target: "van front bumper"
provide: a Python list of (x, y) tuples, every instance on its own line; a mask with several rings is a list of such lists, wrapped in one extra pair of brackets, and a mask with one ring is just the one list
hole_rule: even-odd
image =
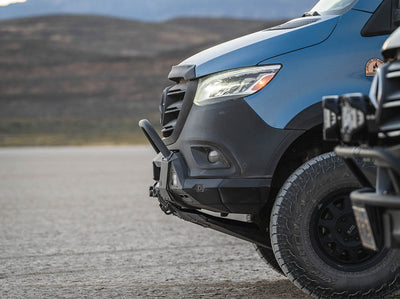
[[(267, 248), (272, 248), (267, 234), (254, 223), (239, 221), (210, 215), (197, 210), (202, 208), (221, 213), (221, 217), (234, 211), (236, 206), (242, 202), (249, 213), (259, 209), (263, 202), (262, 198), (269, 189), (270, 180), (260, 179), (191, 179), (186, 176), (187, 170), (182, 156), (177, 152), (171, 152), (165, 145), (147, 120), (142, 120), (139, 124), (155, 150), (158, 154), (153, 161), (154, 176), (155, 184), (150, 187), (150, 196), (158, 198), (162, 210), (167, 214), (172, 214), (184, 220), (231, 235)], [(236, 198), (232, 204), (223, 200), (227, 192), (229, 199)], [(256, 194), (261, 199), (255, 202)]]
[[(163, 198), (189, 208), (202, 209), (223, 213), (256, 214), (267, 205), (275, 171), (282, 155), (287, 149), (304, 131), (300, 130), (286, 130), (273, 128), (263, 121), (243, 99), (236, 100), (200, 107), (193, 104), (178, 137), (174, 143), (170, 144), (161, 140), (150, 123), (141, 122), (141, 127), (152, 144), (157, 143), (155, 147), (156, 152), (162, 152), (153, 160), (154, 179), (157, 183), (153, 186), (154, 192), (161, 194)], [(210, 153), (215, 153), (215, 161), (210, 160)]]
[(268, 196), (272, 180), (268, 178), (193, 178), (188, 176), (188, 168), (185, 161), (181, 153), (169, 150), (162, 141), (150, 123), (146, 120), (141, 120), (140, 126), (149, 140), (158, 155), (153, 159), (153, 177), (155, 184), (150, 187), (150, 195), (158, 198), (165, 202), (169, 202), (183, 208), (192, 209), (204, 209), (221, 213), (235, 213), (250, 214), (255, 213), (260, 210), (265, 203)]
[(188, 171), (184, 160), (181, 154), (173, 151), (170, 156), (165, 158), (160, 152), (153, 161), (154, 180), (157, 182), (150, 189), (150, 195), (161, 198), (166, 201), (171, 202), (181, 207), (192, 209), (204, 209), (216, 212), (225, 213), (237, 213), (250, 214), (255, 213), (262, 208), (268, 195), (271, 183), (271, 179), (267, 179), (263, 178), (259, 179), (251, 178), (246, 179), (236, 178), (221, 178), (207, 179), (191, 178), (187, 177)]

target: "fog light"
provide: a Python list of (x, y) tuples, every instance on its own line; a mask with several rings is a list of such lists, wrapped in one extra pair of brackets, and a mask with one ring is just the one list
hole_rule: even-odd
[(220, 161), (220, 153), (217, 151), (213, 150), (209, 152), (208, 157), (208, 161), (211, 163), (215, 163), (219, 161)]

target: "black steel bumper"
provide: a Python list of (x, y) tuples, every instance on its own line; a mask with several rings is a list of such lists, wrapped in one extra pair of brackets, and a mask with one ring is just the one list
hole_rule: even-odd
[[(198, 211), (199, 207), (224, 213), (228, 213), (231, 211), (222, 203), (225, 192), (235, 190), (240, 194), (241, 188), (251, 195), (251, 188), (249, 191), (249, 184), (253, 184), (254, 192), (267, 187), (269, 181), (261, 180), (248, 180), (207, 179), (191, 179), (187, 177), (187, 169), (183, 157), (177, 152), (171, 152), (162, 141), (150, 123), (146, 120), (142, 120), (139, 124), (151, 144), (158, 155), (153, 161), (155, 184), (150, 187), (150, 196), (158, 198), (162, 210), (167, 214), (173, 214), (187, 221), (231, 235), (257, 244), (266, 247), (270, 247), (270, 242), (266, 232), (262, 232), (255, 224), (217, 217)], [(232, 198), (237, 198), (239, 202), (247, 199), (235, 194)]]
[(164, 144), (156, 132), (148, 121), (142, 120), (140, 125), (158, 155), (153, 159), (153, 179), (157, 182), (150, 189), (150, 195), (156, 197), (160, 197), (181, 207), (189, 209), (204, 209), (216, 212), (225, 213), (233, 213), (237, 212), (245, 214), (250, 214), (259, 211), (266, 201), (271, 183), (271, 179), (265, 178), (192, 178), (188, 176), (188, 168), (184, 158), (180, 152), (170, 151)]
[[(221, 216), (232, 213), (257, 215), (267, 204), (272, 182), (272, 177), (282, 155), (287, 149), (304, 131), (300, 130), (283, 130), (268, 126), (242, 98), (237, 100), (201, 107), (192, 105), (189, 111), (182, 112), (185, 118), (184, 124), (178, 121), (172, 134), (173, 138), (165, 138), (163, 142), (147, 120), (142, 120), (139, 124), (158, 155), (153, 160), (154, 185), (150, 187), (150, 195), (158, 198), (162, 210), (168, 214), (173, 214), (183, 219), (247, 240), (265, 247), (270, 247), (269, 238), (266, 232), (255, 224), (211, 216), (199, 210), (203, 210), (221, 213)], [(212, 152), (217, 153), (215, 162), (209, 157)], [(177, 131), (180, 135), (175, 137)]]
[[(217, 104), (201, 107), (193, 105), (188, 113), (184, 126), (179, 129), (180, 133), (174, 143), (169, 144), (169, 138), (165, 139), (165, 145), (153, 129), (153, 133), (145, 132), (150, 142), (159, 154), (153, 161), (154, 173), (154, 178), (158, 183), (153, 189), (164, 194), (163, 188), (168, 188), (174, 202), (185, 208), (204, 209), (216, 212), (225, 213), (256, 214), (267, 204), (275, 169), (282, 155), (287, 149), (304, 131), (278, 129), (268, 126), (249, 106), (242, 98)], [(208, 157), (210, 152), (218, 152), (220, 159), (216, 162), (211, 163)], [(172, 184), (172, 173), (176, 184)]]
[(160, 195), (166, 199), (172, 201), (182, 207), (188, 208), (203, 209), (223, 213), (233, 213), (237, 212), (250, 214), (259, 211), (264, 204), (268, 194), (271, 182), (271, 179), (210, 178), (191, 178), (187, 176), (188, 170), (183, 156), (178, 152), (173, 152), (167, 159), (160, 153), (153, 161), (154, 180), (158, 182), (152, 187), (154, 197)]
[[(365, 188), (352, 192), (350, 196), (362, 239), (365, 246), (375, 250), (380, 246), (393, 247), (400, 248), (400, 196), (388, 194), (386, 190), (393, 187), (396, 195), (400, 189), (399, 183), (400, 171), (400, 160), (396, 157), (391, 150), (377, 147), (373, 148), (366, 148), (338, 146), (334, 151), (343, 158), (353, 173)], [(361, 171), (353, 161), (354, 158), (371, 159), (378, 166), (376, 186), (371, 185)]]
[[(157, 156), (154, 161), (155, 180), (166, 184), (170, 183), (171, 172), (177, 173), (173, 175), (179, 178), (178, 185), (174, 184), (169, 185), (170, 194), (174, 197), (174, 201), (183, 207), (202, 209), (223, 213), (256, 214), (267, 204), (273, 177), (276, 167), (282, 155), (286, 150), (304, 131), (300, 130), (288, 130), (278, 129), (268, 126), (242, 98), (235, 100), (201, 107), (193, 105), (188, 113), (184, 125), (179, 131), (179, 136), (172, 144), (167, 137), (161, 147), (167, 146), (172, 153), (172, 157), (167, 161), (163, 160), (161, 155)], [(216, 162), (210, 162), (208, 155), (213, 151), (219, 153), (220, 159)]]

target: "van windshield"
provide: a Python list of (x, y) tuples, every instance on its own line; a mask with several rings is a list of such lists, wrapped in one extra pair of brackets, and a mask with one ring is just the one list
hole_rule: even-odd
[(316, 12), (321, 15), (339, 15), (344, 13), (350, 9), (358, 0), (321, 0), (312, 8), (311, 12)]

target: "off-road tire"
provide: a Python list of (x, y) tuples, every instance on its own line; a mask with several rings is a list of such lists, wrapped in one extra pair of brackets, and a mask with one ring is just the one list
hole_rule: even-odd
[[(395, 249), (383, 249), (362, 263), (349, 265), (331, 263), (329, 259), (325, 259), (315, 244), (315, 234), (310, 234), (316, 222), (312, 221), (317, 209), (322, 210), (322, 202), (331, 194), (337, 190), (357, 189), (360, 185), (346, 167), (342, 160), (333, 153), (326, 153), (307, 162), (295, 171), (287, 180), (279, 192), (272, 211), (270, 226), (271, 240), (274, 253), (279, 264), (284, 273), (294, 284), (305, 292), (315, 297), (322, 298), (341, 298), (346, 297), (381, 298), (391, 293), (399, 288), (400, 251)], [(363, 168), (372, 167), (364, 163)], [(354, 240), (358, 239), (356, 230)], [(352, 212), (345, 214), (353, 217)], [(338, 243), (338, 249), (343, 246)]]
[(285, 275), (282, 270), (277, 261), (274, 254), (273, 250), (268, 248), (253, 244), (255, 248), (257, 253), (264, 262), (272, 269), (276, 272), (282, 275)]

